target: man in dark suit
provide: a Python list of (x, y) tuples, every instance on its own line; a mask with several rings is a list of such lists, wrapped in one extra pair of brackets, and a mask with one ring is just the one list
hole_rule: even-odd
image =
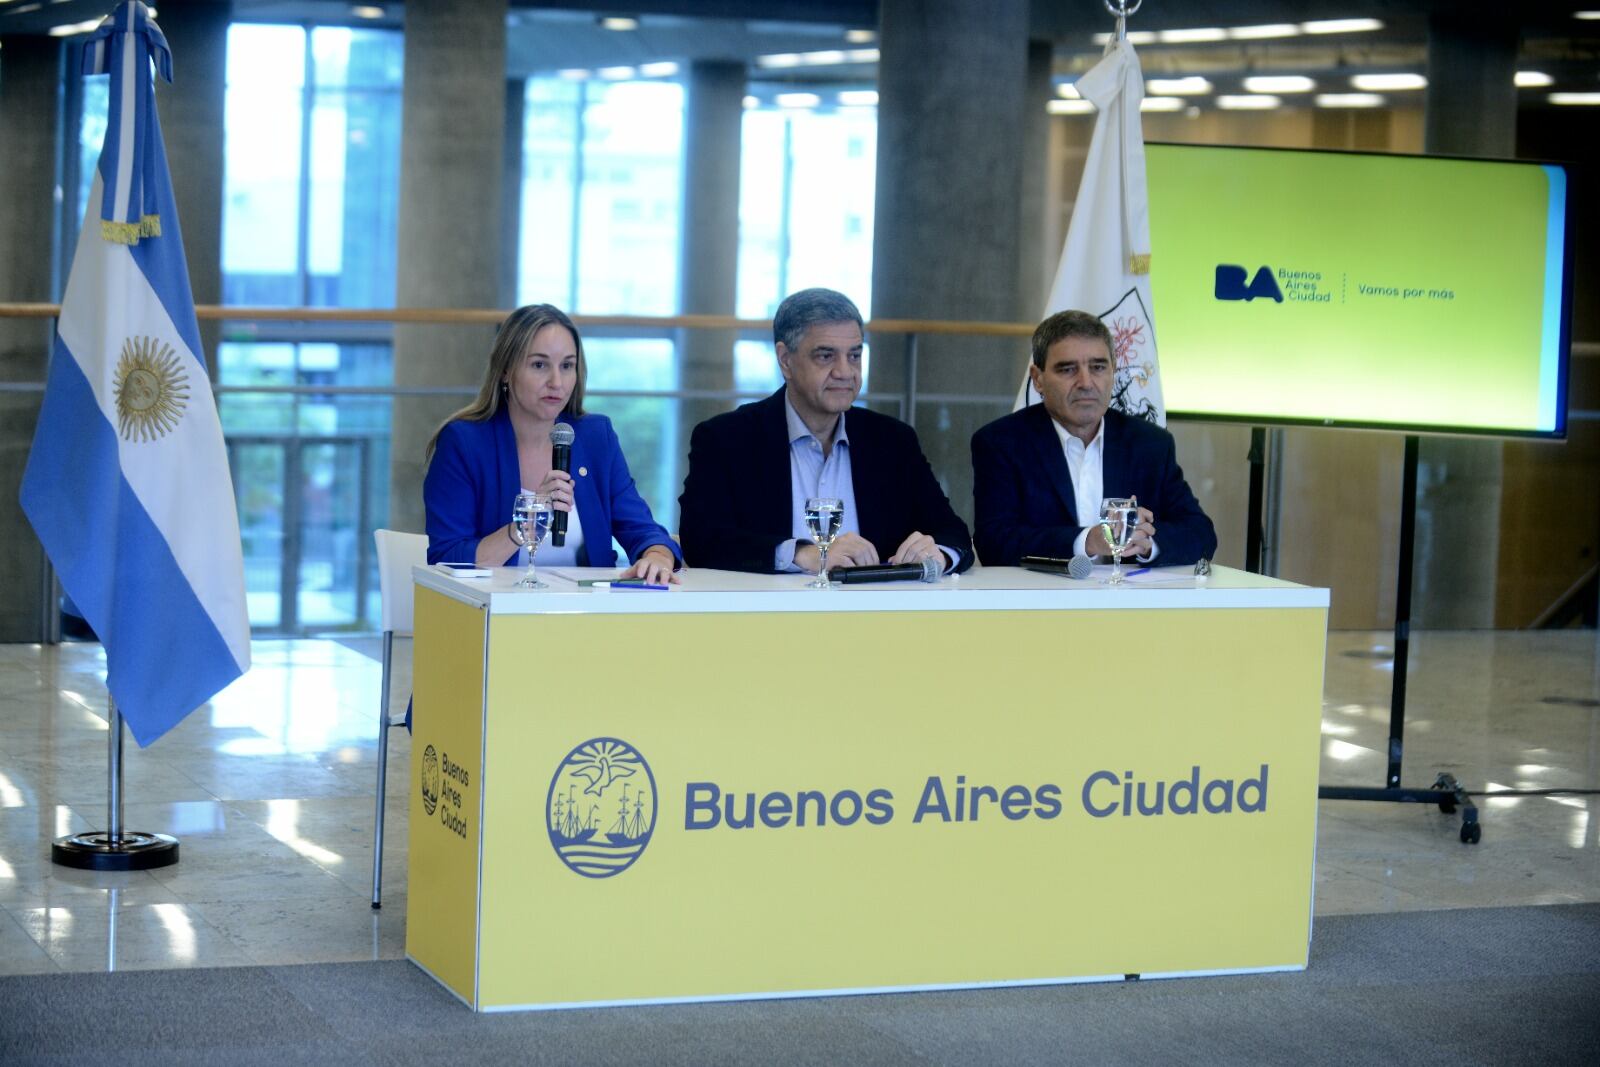
[(863, 322), (854, 304), (841, 294), (826, 289), (810, 289), (786, 297), (774, 317), (775, 349), (785, 385), (772, 396), (702, 422), (692, 433), (688, 473), (681, 499), (680, 535), (686, 562), (694, 566), (761, 572), (816, 572), (820, 565), (819, 547), (808, 539), (803, 514), (807, 498), (830, 497), (844, 501), (844, 519), (827, 558), (830, 567), (941, 560), (946, 573), (967, 569), (973, 561), (970, 536), (934, 476), (912, 428), (892, 418), (853, 405), (862, 385)]
[(1111, 333), (1098, 317), (1080, 311), (1063, 311), (1043, 321), (1033, 334), (1030, 378), (1043, 400), (982, 427), (972, 438), (977, 552), (986, 565), (1016, 565), (1024, 554), (1063, 558), (1079, 555), (1110, 558), (1111, 550), (1097, 524), (1102, 497), (1137, 497), (1141, 522), (1123, 556), (1158, 565), (1188, 565), (1213, 555), (1217, 546), (1216, 531), (1182, 477), (1171, 435), (1152, 423), (1109, 410), (1115, 374)]

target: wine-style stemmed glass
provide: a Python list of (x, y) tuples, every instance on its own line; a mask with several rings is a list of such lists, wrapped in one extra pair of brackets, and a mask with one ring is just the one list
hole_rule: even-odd
[(535, 492), (522, 492), (517, 495), (514, 501), (512, 521), (519, 536), (523, 541), (527, 552), (527, 572), (517, 584), (518, 588), (540, 589), (548, 588), (548, 584), (538, 579), (535, 566), (536, 552), (550, 525), (553, 510), (551, 497), (547, 494)]
[(841, 528), (843, 513), (842, 500), (835, 498), (809, 498), (805, 504), (805, 521), (810, 538), (818, 545), (820, 556), (820, 569), (817, 578), (808, 584), (809, 588), (826, 589), (832, 587), (828, 577), (828, 567), (827, 560), (829, 548)]
[(1122, 553), (1131, 541), (1139, 522), (1137, 498), (1105, 498), (1101, 504), (1100, 529), (1103, 537), (1112, 554), (1112, 570), (1106, 581), (1111, 585), (1121, 584), (1124, 580), (1122, 565)]

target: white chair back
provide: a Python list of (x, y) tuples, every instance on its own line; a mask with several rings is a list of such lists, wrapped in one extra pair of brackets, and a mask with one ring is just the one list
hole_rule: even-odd
[(426, 564), (428, 539), (423, 535), (380, 529), (375, 531), (379, 570), (382, 631), (407, 636), (413, 631), (414, 603), (412, 567)]

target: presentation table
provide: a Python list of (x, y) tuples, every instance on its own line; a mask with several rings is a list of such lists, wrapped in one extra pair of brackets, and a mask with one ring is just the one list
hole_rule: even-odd
[(1017, 985), (1304, 969), (1309, 954), (1327, 592), (1219, 567), (1204, 581), (1175, 568), (1144, 573), (1117, 587), (1009, 568), (983, 568), (937, 582), (805, 589), (806, 576), (688, 570), (670, 592), (594, 588), (577, 582), (616, 571), (540, 570), (549, 589), (517, 589), (518, 569), (470, 580), (416, 568), (414, 718), (406, 955), (477, 1011)]

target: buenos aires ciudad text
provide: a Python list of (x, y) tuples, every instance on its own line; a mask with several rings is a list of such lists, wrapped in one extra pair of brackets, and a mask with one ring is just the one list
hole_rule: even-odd
[(1197, 764), (1168, 776), (1137, 774), (1132, 770), (1099, 769), (1069, 785), (969, 781), (968, 775), (931, 775), (919, 787), (898, 793), (887, 787), (759, 790), (707, 781), (687, 782), (684, 797), (684, 830), (882, 826), (899, 820), (921, 825), (1046, 821), (1067, 817), (1118, 818), (1247, 816), (1268, 811), (1270, 766), (1264, 763), (1240, 773), (1216, 774)]

